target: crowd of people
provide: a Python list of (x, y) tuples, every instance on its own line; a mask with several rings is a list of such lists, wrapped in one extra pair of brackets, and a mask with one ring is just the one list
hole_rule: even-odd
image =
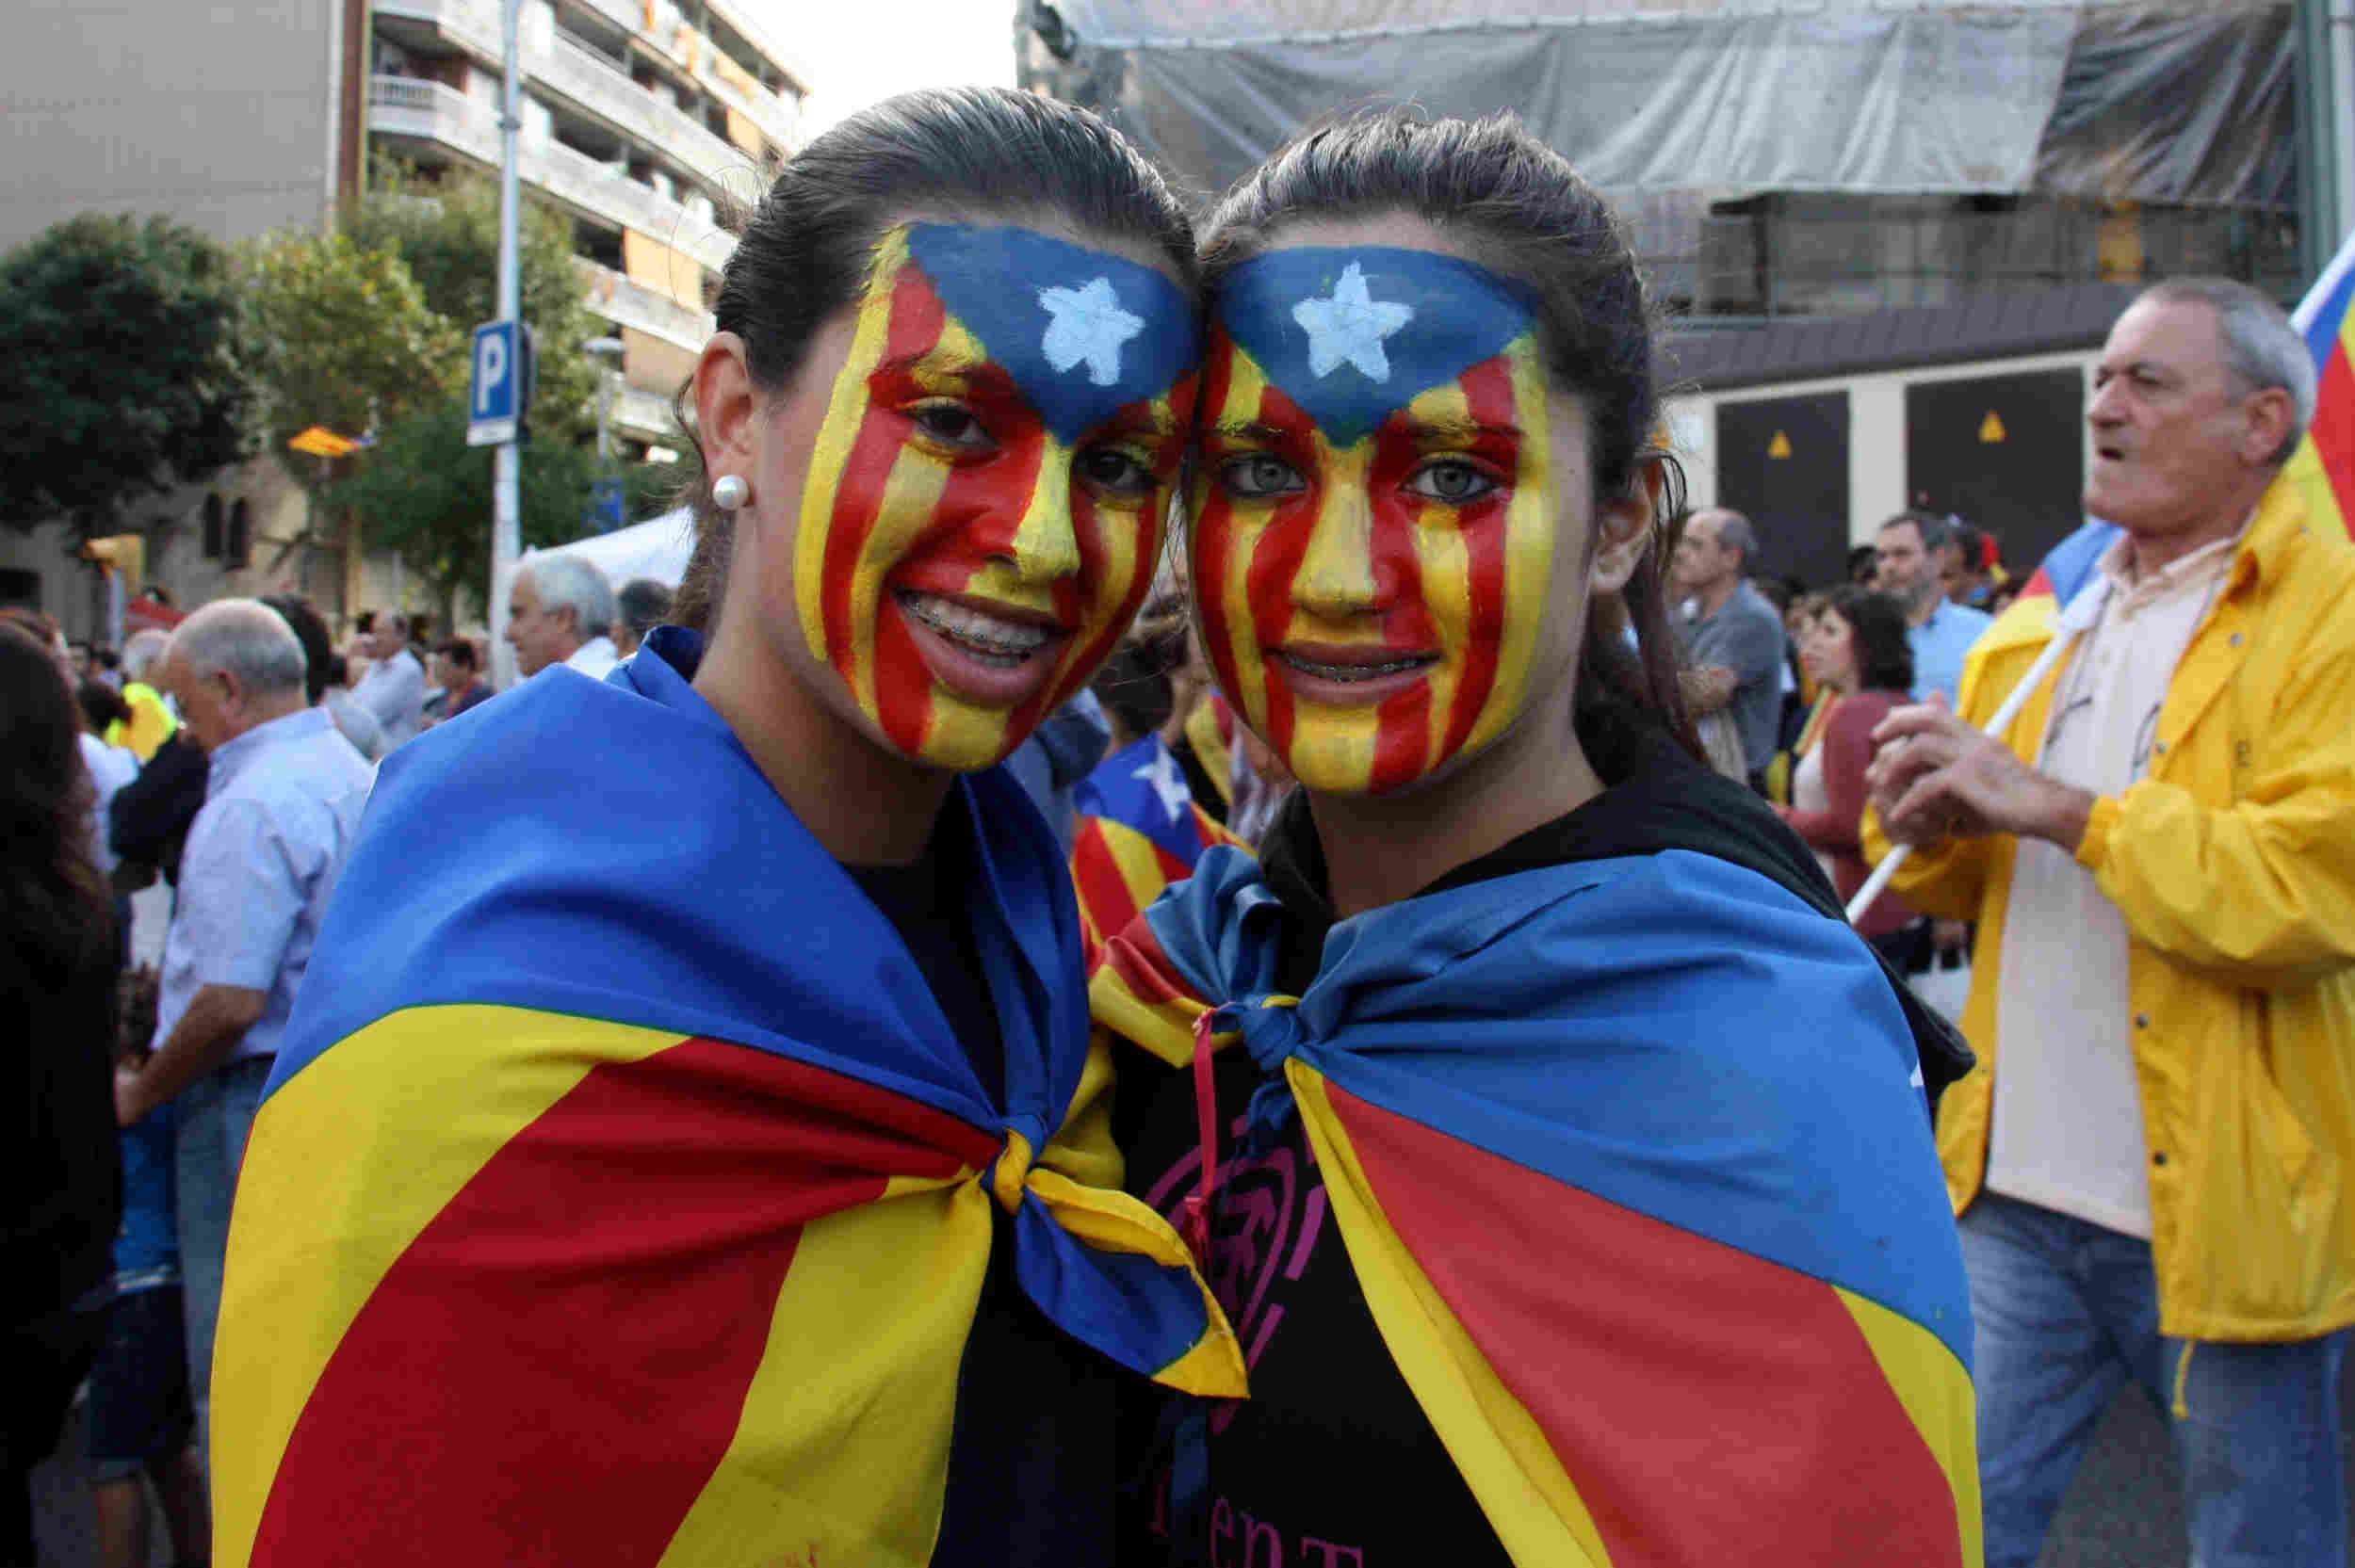
[[(110, 655), (21, 610), (0, 624), (7, 998), (30, 1019), (22, 1217), (8, 1229), (8, 1562), (33, 1560), (24, 1486), (78, 1387), (105, 1562), (144, 1563), (152, 1488), (180, 1563), (449, 1561), (2029, 1563), (2107, 1395), (2138, 1380), (2177, 1432), (2197, 1561), (2343, 1563), (2348, 1532), (2332, 1401), (2355, 1299), (2355, 743), (2346, 728), (2355, 555), (2270, 482), (2313, 414), (2314, 375), (2282, 313), (2237, 284), (2163, 284), (2120, 317), (2097, 370), (2088, 525), (2024, 600), (1987, 533), (1925, 509), (1899, 512), (1827, 589), (1760, 581), (1758, 529), (1728, 506), (1689, 510), (1661, 420), (1646, 290), (1602, 198), (1515, 123), (1370, 114), (1281, 151), (1196, 222), (1116, 131), (1034, 94), (915, 93), (849, 118), (789, 162), (742, 230), (693, 379), (697, 543), (676, 593), (551, 553), (515, 572), (506, 621), (522, 681), (494, 698), (480, 644), (381, 609), (342, 645), (299, 599), (221, 599)], [(160, 878), (171, 897), (159, 972), (129, 968), (126, 897)], [(1925, 1000), (1940, 950), (1969, 954), (1968, 1007)], [(1911, 858), (1853, 923), (1843, 908), (1897, 846)]]

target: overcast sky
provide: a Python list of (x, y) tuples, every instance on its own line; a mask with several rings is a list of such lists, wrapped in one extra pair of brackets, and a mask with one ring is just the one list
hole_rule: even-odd
[(796, 0), (754, 0), (775, 36), (807, 66), (812, 89), (804, 121), (804, 136), (815, 134), (857, 109), (894, 93), (918, 87), (971, 84), (1013, 85), (1012, 19), (1015, 0), (831, 0), (822, 6)]

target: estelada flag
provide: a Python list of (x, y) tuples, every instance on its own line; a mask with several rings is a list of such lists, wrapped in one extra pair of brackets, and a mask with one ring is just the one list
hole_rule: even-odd
[[(2273, 485), (2294, 488), (2304, 501), (2309, 520), (2334, 524), (2355, 536), (2355, 233), (2351, 235), (2292, 315), (2292, 324), (2303, 336), (2317, 369), (2316, 404), (2305, 435)], [(2018, 604), (2046, 599), (2066, 607), (2092, 576), (2100, 558), (2121, 530), (2112, 524), (2094, 518), (2059, 543), (2022, 588)], [(2028, 613), (2041, 615), (2044, 610), (2032, 605)]]
[(1232, 1334), (1165, 1221), (1122, 1192), (1106, 1126), (1107, 1061), (1089, 1043), (1077, 922), (1061, 849), (1014, 782), (997, 771), (960, 781), (944, 809), (968, 814), (981, 868), (971, 925), (1004, 1043), (1004, 1093), (994, 1102), (891, 923), (794, 817), (664, 651), (686, 634), (664, 628), (606, 685), (557, 670), (405, 746), (385, 764), (253, 1127), (237, 1192), (213, 1379), (218, 1559), (224, 1563), (926, 1563), (939, 1525), (961, 1360), (996, 1234), (1009, 1231), (1016, 1279), (1051, 1321), (1120, 1364), (1184, 1389), (1243, 1392)]
[(1099, 764), (1074, 790), (1075, 824), (1071, 865), (1087, 952), (1092, 959), (1105, 932), (1123, 929), (1171, 883), (1185, 879), (1203, 851), (1213, 845), (1239, 842), (1193, 800), (1181, 765), (1159, 734), (1149, 734)]
[(1253, 860), (1217, 848), (1140, 920), (1109, 941), (1091, 987), (1097, 1022), (1174, 1066), (1189, 1061), (1207, 1005), (1212, 1048), (1246, 1047), (1300, 1117), (1359, 1285), (1394, 1361), (1514, 1560), (1527, 1568), (1681, 1562), (1977, 1565), (1981, 1548), (1968, 1288), (1917, 1076), (1914, 1042), (1890, 981), (1849, 929), (1746, 867), (1682, 849), (1552, 865), (1418, 897), (1335, 925), (1314, 983), (1296, 998), (1274, 991), (1280, 927)]

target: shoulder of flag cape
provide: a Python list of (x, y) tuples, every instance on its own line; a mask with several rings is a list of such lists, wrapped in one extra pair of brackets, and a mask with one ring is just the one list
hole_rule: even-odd
[(1291, 315), (1308, 336), (1308, 361), (1311, 373), (1322, 380), (1347, 363), (1374, 382), (1388, 381), (1391, 372), (1383, 342), (1412, 320), (1416, 312), (1405, 303), (1373, 301), (1360, 266), (1353, 261), (1340, 275), (1329, 297), (1310, 296), (1293, 306)]
[(1041, 341), (1041, 352), (1056, 372), (1068, 372), (1084, 362), (1093, 384), (1111, 387), (1119, 380), (1120, 348), (1139, 333), (1145, 325), (1144, 318), (1122, 308), (1109, 277), (1100, 276), (1080, 287), (1051, 286), (1038, 290), (1038, 301), (1049, 318)]

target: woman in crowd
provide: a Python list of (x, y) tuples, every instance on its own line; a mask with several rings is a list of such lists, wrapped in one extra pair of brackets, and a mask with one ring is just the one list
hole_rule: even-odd
[[(1810, 719), (1815, 741), (1804, 750), (1793, 773), (1793, 802), (1776, 809), (1812, 849), (1843, 902), (1855, 895), (1871, 874), (1860, 847), (1859, 833), (1866, 795), (1864, 773), (1873, 757), (1872, 730), (1892, 708), (1910, 702), (1913, 664), (1903, 608), (1890, 596), (1845, 585), (1824, 596), (1803, 631), (1802, 658), (1829, 697), (1829, 706)], [(1883, 893), (1856, 923), (1858, 930), (1902, 970), (1927, 938), (1926, 924), (1896, 897)]]
[(57, 648), (21, 624), (0, 620), (0, 1011), (17, 1043), (8, 1052), (12, 1091), (0, 1100), (12, 1125), (0, 1141), (8, 1161), (7, 1222), (0, 1230), (0, 1563), (29, 1566), (36, 1560), (28, 1476), (56, 1446), (68, 1404), (103, 1341), (122, 1195), (110, 1062), (116, 1036), (117, 955), (112, 898), (89, 841), (90, 784), (78, 749), (79, 715)]
[[(1247, 1561), (1975, 1563), (1977, 1532), (1967, 1293), (1925, 1116), (1918, 1048), (1935, 1084), (1960, 1067), (1844, 922), (1811, 857), (1746, 790), (1706, 770), (1678, 697), (1654, 520), (1674, 514), (1679, 477), (1658, 449), (1650, 326), (1632, 255), (1595, 192), (1508, 118), (1473, 124), (1386, 113), (1309, 134), (1245, 180), (1209, 219), (1202, 256), (1211, 313), (1189, 557), (1197, 613), (1220, 686), (1300, 784), (1254, 861), (1221, 848), (1109, 946), (1093, 985), (1098, 1019), (1124, 1038), (1118, 1120), (1131, 1189), (1183, 1220), (1251, 1358), (1251, 1400), (1148, 1412), (1128, 1430), (1167, 1455), (1130, 1520), (1136, 1551)], [(1633, 653), (1597, 606), (1617, 596), (1637, 631)]]
[(999, 762), (1090, 678), (1145, 597), (1192, 412), (1198, 339), (1192, 233), (1178, 203), (1137, 153), (1094, 116), (1031, 94), (983, 90), (913, 94), (861, 112), (810, 143), (782, 170), (732, 252), (692, 388), (705, 478), (685, 626), (661, 627), (604, 683), (559, 670), (502, 697), (499, 723), (444, 725), (387, 759), (255, 1127), (239, 1191), (215, 1382), (223, 1561), (1104, 1563), (1111, 1560), (1114, 1391), (1139, 1373), (1203, 1393), (1242, 1393), (1241, 1355), (1170, 1226), (1118, 1188), (1103, 1052), (1090, 1053), (1077, 916), (1061, 850)]

